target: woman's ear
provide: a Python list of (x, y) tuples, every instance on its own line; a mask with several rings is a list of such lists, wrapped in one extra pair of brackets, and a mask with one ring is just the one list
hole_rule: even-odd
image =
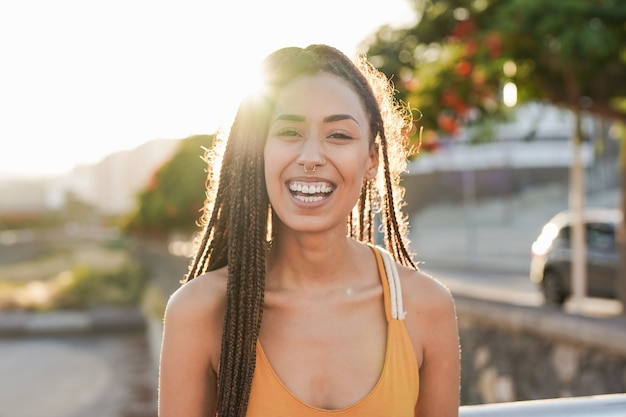
[(379, 159), (379, 148), (377, 143), (372, 143), (370, 146), (369, 152), (368, 165), (365, 177), (368, 181), (369, 180), (373, 179), (376, 175), (378, 171)]

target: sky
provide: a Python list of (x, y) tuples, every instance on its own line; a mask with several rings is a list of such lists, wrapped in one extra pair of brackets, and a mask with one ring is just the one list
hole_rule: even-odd
[(152, 139), (180, 139), (195, 134), (212, 134), (229, 121), (250, 77), (246, 72), (274, 50), (286, 46), (305, 46), (312, 43), (327, 43), (351, 56), (358, 51), (358, 45), (384, 24), (399, 27), (415, 24), (416, 19), (410, 0), (169, 0), (7, 0), (0, 3), (0, 176), (36, 177), (62, 175), (78, 165), (96, 163), (110, 153), (134, 148)]

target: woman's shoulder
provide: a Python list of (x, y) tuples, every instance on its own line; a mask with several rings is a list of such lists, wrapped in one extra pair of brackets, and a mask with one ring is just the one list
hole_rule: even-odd
[[(401, 281), (403, 305), (406, 314), (404, 322), (414, 347), (420, 368), (424, 365), (426, 358), (437, 358), (442, 356), (454, 355), (458, 356), (458, 335), (456, 319), (456, 310), (454, 300), (448, 288), (435, 278), (421, 271), (400, 266), (399, 271)], [(449, 356), (443, 360), (451, 360)]]
[(418, 269), (417, 270), (400, 265), (398, 267), (405, 307), (413, 310), (418, 309), (424, 314), (425, 310), (438, 314), (446, 310), (450, 311), (454, 311), (454, 301), (451, 293), (447, 287), (434, 277)]
[[(160, 363), (160, 385), (167, 394), (169, 408), (184, 409), (199, 407), (201, 403), (206, 403), (206, 398), (213, 398), (220, 358), (227, 275), (225, 269), (210, 272), (197, 277), (181, 285), (170, 297), (165, 310)], [(180, 387), (189, 381), (191, 386), (184, 389), (184, 395), (180, 395)], [(193, 412), (196, 416), (200, 407)], [(190, 402), (198, 405), (190, 407)]]
[(204, 323), (210, 322), (213, 317), (221, 323), (223, 315), (225, 300), (227, 277), (227, 268), (225, 267), (214, 271), (207, 272), (184, 283), (171, 295), (167, 303), (165, 315), (166, 320), (175, 321), (184, 321), (190, 323), (200, 321)]

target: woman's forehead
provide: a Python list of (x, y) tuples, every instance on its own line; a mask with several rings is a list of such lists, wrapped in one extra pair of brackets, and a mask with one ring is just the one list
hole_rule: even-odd
[(285, 85), (277, 95), (275, 103), (275, 115), (286, 112), (306, 116), (307, 114), (325, 117), (332, 114), (350, 114), (360, 122), (367, 120), (366, 112), (364, 107), (362, 98), (357, 94), (349, 83), (336, 75), (323, 73), (314, 75), (300, 77)]

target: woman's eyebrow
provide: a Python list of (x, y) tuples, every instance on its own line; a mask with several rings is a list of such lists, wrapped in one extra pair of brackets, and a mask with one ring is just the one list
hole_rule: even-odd
[[(358, 125), (360, 125), (356, 118), (348, 114), (333, 114), (335, 115), (330, 115), (323, 118), (323, 123), (330, 123), (338, 121), (347, 120), (352, 120)], [(274, 122), (279, 121), (284, 121), (303, 122), (306, 120), (304, 116), (292, 114), (281, 114), (275, 118)]]
[(349, 119), (349, 120), (353, 120), (357, 125), (360, 125), (358, 121), (352, 116), (348, 114), (338, 114), (334, 115), (331, 115), (324, 118), (322, 122), (327, 123), (334, 122)]
[(281, 114), (275, 118), (274, 122), (282, 120), (287, 121), (300, 122), (304, 122), (306, 117), (302, 116), (293, 114)]

